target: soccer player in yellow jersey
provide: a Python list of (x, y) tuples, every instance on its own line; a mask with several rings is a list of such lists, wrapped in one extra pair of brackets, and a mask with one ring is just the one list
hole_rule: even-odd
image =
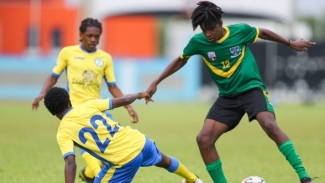
[(54, 87), (46, 93), (44, 100), (44, 104), (51, 114), (56, 116), (61, 120), (57, 134), (57, 141), (61, 150), (65, 163), (64, 175), (66, 183), (74, 183), (76, 172), (76, 168), (74, 146), (78, 146), (102, 161), (103, 166), (100, 172), (96, 177), (94, 183), (127, 183), (131, 182), (140, 167), (153, 166), (161, 167), (184, 178), (183, 183), (204, 183), (196, 175), (191, 172), (175, 158), (166, 156), (160, 152), (155, 143), (139, 131), (128, 126), (122, 126), (108, 117), (102, 111), (116, 108), (122, 106), (128, 105), (138, 99), (146, 98), (147, 101), (152, 101), (146, 92), (126, 95), (119, 98), (107, 99), (94, 99), (77, 106), (72, 106), (70, 101), (68, 92), (64, 88)]
[[(109, 54), (97, 48), (102, 30), (101, 24), (97, 19), (87, 18), (81, 22), (80, 29), (79, 27), (81, 45), (70, 46), (63, 48), (59, 54), (57, 62), (53, 70), (51, 75), (47, 78), (39, 95), (34, 101), (32, 105), (33, 110), (39, 108), (39, 103), (44, 97), (46, 92), (55, 85), (60, 75), (65, 71), (68, 82), (66, 90), (70, 93), (71, 101), (73, 106), (79, 105), (89, 100), (101, 98), (100, 91), (103, 79), (106, 83), (109, 91), (114, 97), (120, 97), (124, 95), (116, 84), (112, 58)], [(87, 165), (80, 173), (81, 178), (88, 183), (92, 183), (95, 176), (100, 171), (102, 163), (85, 151), (81, 150), (81, 154)], [(137, 114), (131, 106), (132, 105), (124, 105), (128, 112), (132, 117), (132, 122), (137, 122), (138, 118)], [(106, 115), (112, 118), (111, 114), (105, 111)]]

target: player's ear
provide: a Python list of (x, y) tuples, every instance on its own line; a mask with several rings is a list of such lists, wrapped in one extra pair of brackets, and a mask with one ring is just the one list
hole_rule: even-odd
[(79, 41), (82, 42), (83, 33), (80, 32), (79, 35)]
[(219, 24), (222, 28), (223, 24), (223, 20), (220, 20), (219, 23)]

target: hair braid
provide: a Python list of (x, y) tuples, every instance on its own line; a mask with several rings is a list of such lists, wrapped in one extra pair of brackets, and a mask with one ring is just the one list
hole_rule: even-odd
[(195, 30), (199, 25), (203, 23), (205, 27), (212, 27), (216, 26), (221, 20), (223, 12), (224, 13), (220, 7), (211, 2), (207, 1), (200, 1), (200, 2), (196, 4), (198, 5), (194, 10), (191, 15), (192, 23), (193, 30)]

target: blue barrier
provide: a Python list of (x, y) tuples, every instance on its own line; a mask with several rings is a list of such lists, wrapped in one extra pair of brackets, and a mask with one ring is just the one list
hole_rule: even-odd
[[(32, 101), (39, 93), (46, 78), (50, 74), (55, 62), (56, 58), (52, 57), (32, 57), (0, 56), (0, 100), (25, 100)], [(155, 58), (150, 60), (133, 58), (116, 58), (114, 62), (115, 73), (117, 84), (125, 94), (137, 92), (146, 90), (150, 83), (165, 69), (172, 59), (160, 58)], [(200, 58), (195, 56), (191, 58), (185, 66), (176, 73), (166, 79), (160, 84), (156, 93), (153, 98), (155, 101), (162, 102), (193, 102), (197, 101), (197, 97), (200, 86), (201, 79)], [(103, 98), (110, 97), (111, 96), (107, 89), (106, 84), (103, 83), (101, 94)], [(65, 75), (62, 74), (56, 86), (66, 87), (66, 82)]]

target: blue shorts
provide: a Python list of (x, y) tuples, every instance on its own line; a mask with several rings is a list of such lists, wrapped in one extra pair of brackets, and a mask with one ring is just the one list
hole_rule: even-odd
[[(107, 110), (103, 110), (105, 111), (101, 111), (106, 114), (107, 117), (114, 121), (112, 114), (108, 112), (110, 111)], [(79, 148), (81, 156), (82, 155), (87, 152), (81, 148)]]
[(162, 155), (161, 153), (156, 146), (154, 142), (152, 142), (147, 136), (146, 139), (145, 145), (141, 152), (131, 161), (124, 165), (120, 166), (111, 166), (108, 164), (103, 165), (102, 169), (98, 175), (96, 177), (94, 183), (130, 183), (133, 179), (135, 175), (140, 167), (153, 166), (161, 162), (162, 160)]

